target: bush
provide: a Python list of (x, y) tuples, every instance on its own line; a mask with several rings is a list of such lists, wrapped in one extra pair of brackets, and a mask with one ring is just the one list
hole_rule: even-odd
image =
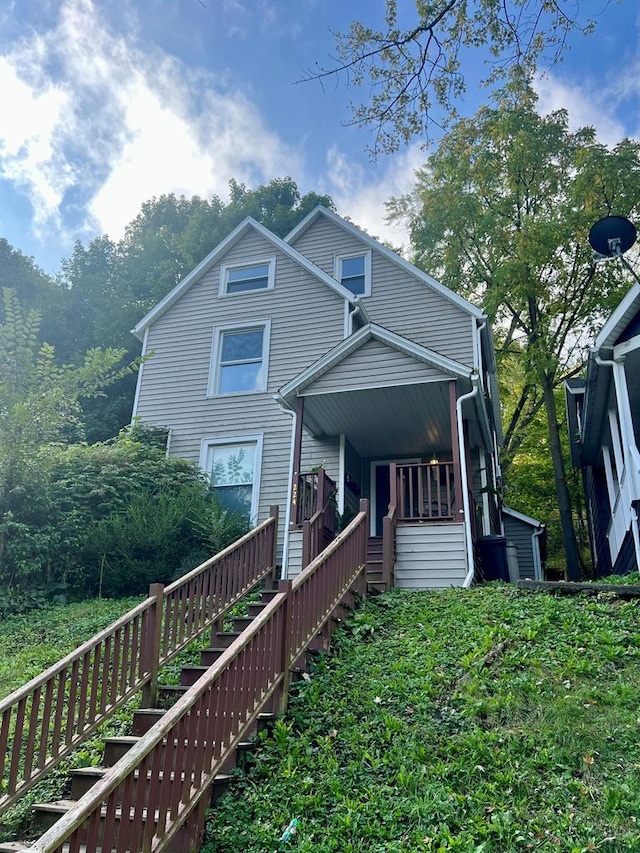
[(205, 549), (208, 556), (231, 542), (247, 529), (244, 520), (219, 507), (198, 467), (187, 461), (165, 456), (163, 432), (139, 426), (127, 429), (114, 441), (96, 445), (44, 446), (23, 470), (22, 478), (10, 491), (0, 519), (0, 588), (14, 613), (35, 606), (54, 595), (69, 594), (74, 598), (87, 595), (121, 596), (145, 592), (151, 581), (166, 581), (199, 562)]

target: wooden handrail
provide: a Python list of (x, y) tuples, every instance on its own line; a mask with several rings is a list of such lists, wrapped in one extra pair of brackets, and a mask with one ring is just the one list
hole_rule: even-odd
[[(289, 668), (329, 619), (350, 587), (357, 586), (364, 595), (367, 530), (367, 505), (365, 500), (357, 517), (294, 581), (281, 582), (279, 592), (215, 663), (87, 794), (30, 848), (36, 853), (61, 853), (62, 849), (78, 850), (82, 839), (86, 853), (96, 853), (97, 849), (120, 851), (164, 851), (189, 815), (204, 803), (212, 782), (270, 697), (286, 688)], [(120, 822), (120, 832), (116, 832), (117, 812), (129, 818)]]
[(273, 507), (271, 516), (239, 540), (168, 586), (152, 585), (149, 597), (115, 622), (0, 702), (0, 814), (89, 736), (134, 694), (142, 689), (148, 704), (152, 703), (158, 670), (219, 619), (250, 589), (275, 570), (275, 545), (277, 529), (277, 507)]
[(385, 584), (386, 589), (392, 588), (393, 582), (395, 563), (395, 550), (396, 522), (397, 508), (395, 504), (390, 504), (387, 515), (383, 517), (382, 568), (382, 579)]

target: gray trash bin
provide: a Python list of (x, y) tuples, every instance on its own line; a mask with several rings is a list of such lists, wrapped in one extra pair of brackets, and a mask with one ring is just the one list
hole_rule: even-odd
[(518, 548), (516, 544), (512, 542), (506, 542), (506, 553), (509, 579), (511, 583), (516, 583), (519, 579), (519, 571)]

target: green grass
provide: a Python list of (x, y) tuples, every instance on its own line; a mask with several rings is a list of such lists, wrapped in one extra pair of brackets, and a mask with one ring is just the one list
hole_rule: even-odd
[[(513, 851), (558, 851), (564, 853), (640, 851), (640, 662), (639, 603), (587, 597), (554, 597), (538, 592), (520, 592), (506, 585), (410, 594), (396, 591), (369, 601), (337, 639), (334, 652), (316, 659), (310, 678), (295, 687), (288, 715), (260, 745), (254, 767), (210, 813), (203, 853), (264, 853), (276, 850), (400, 853), (407, 851), (466, 851), (476, 853), (509, 853)], [(279, 840), (293, 818), (298, 820), (297, 832), (289, 842)]]
[(143, 598), (137, 597), (117, 600), (99, 599), (61, 606), (50, 606), (20, 615), (7, 618), (0, 623), (0, 699), (4, 698), (27, 681), (36, 676), (87, 640), (108, 626), (139, 603)]
[(599, 578), (594, 583), (621, 585), (640, 585), (640, 572), (633, 572), (622, 575), (610, 575)]

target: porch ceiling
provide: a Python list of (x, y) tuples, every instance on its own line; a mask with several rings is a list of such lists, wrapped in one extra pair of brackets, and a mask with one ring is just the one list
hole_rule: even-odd
[(329, 393), (305, 395), (304, 424), (315, 436), (344, 434), (361, 457), (388, 457), (443, 452), (450, 449), (451, 437), (449, 402), (449, 382), (443, 381)]

